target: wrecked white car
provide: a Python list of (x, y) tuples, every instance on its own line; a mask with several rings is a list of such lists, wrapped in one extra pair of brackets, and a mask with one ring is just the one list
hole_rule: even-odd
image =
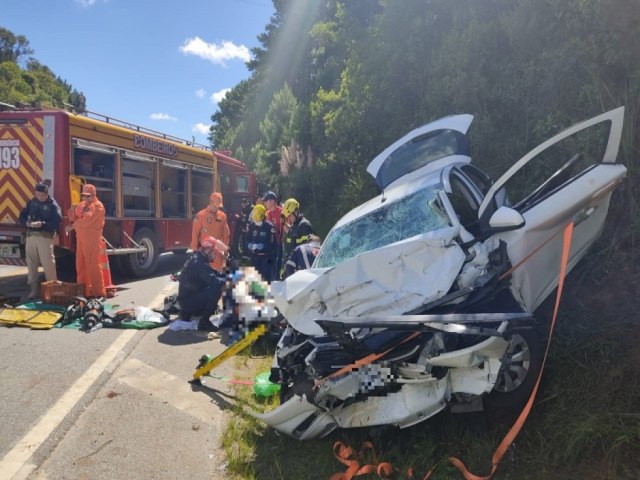
[(271, 286), (277, 307), (289, 324), (278, 344), (270, 379), (281, 384), (281, 406), (257, 417), (281, 432), (299, 439), (320, 438), (336, 428), (390, 425), (406, 427), (422, 421), (445, 409), (479, 409), (486, 400), (503, 405), (518, 404), (529, 396), (541, 365), (541, 348), (532, 314), (558, 284), (564, 226), (573, 221), (575, 226), (568, 265), (568, 271), (580, 260), (603, 229), (612, 191), (625, 176), (627, 168), (616, 162), (624, 114), (622, 107), (569, 128), (519, 159), (496, 183), (470, 163), (467, 132), (474, 117), (467, 115), (450, 116), (413, 130), (379, 154), (367, 167), (383, 193), (348, 213), (331, 230), (313, 266)]

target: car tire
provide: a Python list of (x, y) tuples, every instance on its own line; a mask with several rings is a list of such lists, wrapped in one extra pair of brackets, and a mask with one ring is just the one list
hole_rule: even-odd
[(147, 249), (145, 253), (130, 254), (125, 257), (125, 261), (128, 261), (128, 267), (133, 275), (137, 277), (143, 277), (148, 276), (154, 273), (156, 269), (160, 252), (159, 247), (160, 243), (158, 237), (155, 232), (148, 228), (142, 228), (135, 232), (132, 239), (138, 244)]
[(539, 375), (542, 364), (544, 354), (539, 335), (535, 328), (512, 330), (506, 337), (510, 342), (501, 368), (498, 374), (498, 378), (491, 393), (485, 399), (484, 405), (487, 409), (516, 407), (520, 406), (528, 400)]

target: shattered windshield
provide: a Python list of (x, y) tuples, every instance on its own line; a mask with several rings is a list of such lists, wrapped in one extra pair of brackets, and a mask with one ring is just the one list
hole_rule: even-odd
[(386, 204), (382, 207), (350, 223), (335, 229), (330, 232), (316, 261), (314, 267), (320, 268), (329, 267), (339, 264), (362, 253), (382, 247), (424, 233), (448, 227), (450, 223), (444, 209), (440, 207), (437, 197), (437, 190), (442, 187), (437, 185), (419, 191), (394, 203)]

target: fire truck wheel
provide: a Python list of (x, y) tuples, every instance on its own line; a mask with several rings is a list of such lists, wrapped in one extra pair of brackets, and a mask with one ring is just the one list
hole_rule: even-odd
[(129, 262), (130, 269), (134, 276), (139, 277), (147, 276), (155, 272), (157, 265), (160, 252), (159, 246), (160, 242), (155, 232), (148, 228), (142, 228), (133, 234), (133, 240), (138, 244), (147, 249), (147, 252), (143, 253), (131, 254), (126, 257)]

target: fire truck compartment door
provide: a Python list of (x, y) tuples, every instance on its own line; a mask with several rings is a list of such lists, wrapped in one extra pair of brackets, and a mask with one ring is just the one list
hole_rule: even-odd
[(0, 129), (0, 200), (0, 223), (7, 224), (17, 223), (20, 212), (32, 197), (35, 183), (42, 179), (43, 161), (42, 148), (42, 135), (31, 124), (1, 124)]

